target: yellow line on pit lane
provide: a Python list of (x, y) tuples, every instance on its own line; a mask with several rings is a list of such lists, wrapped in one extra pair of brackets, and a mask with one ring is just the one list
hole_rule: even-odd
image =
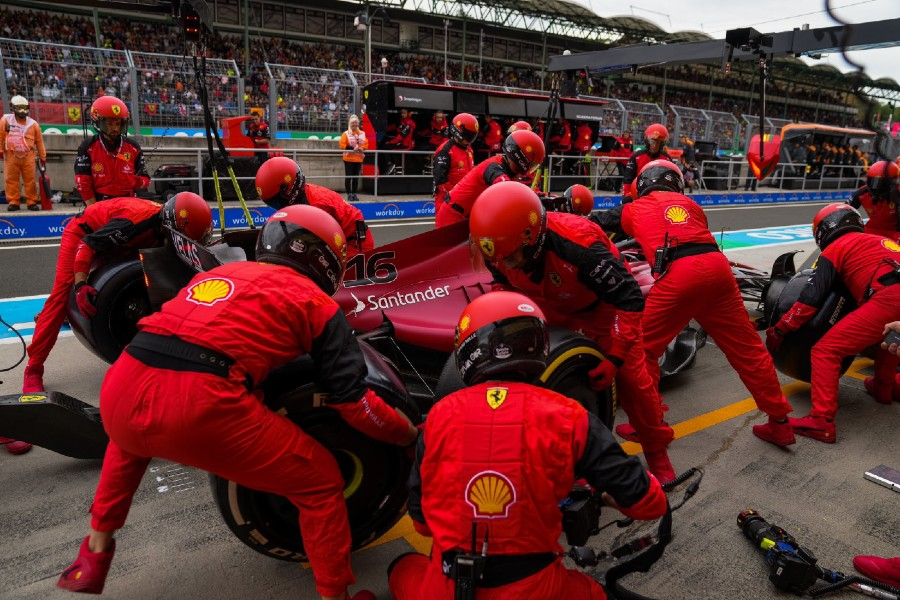
[[(713, 426), (759, 409), (753, 399), (750, 397), (673, 425), (676, 440)], [(390, 531), (361, 551), (402, 538), (406, 540), (417, 552), (428, 555), (431, 548), (431, 539), (418, 534), (414, 529), (410, 518), (407, 514)], [(781, 386), (783, 394), (788, 398), (809, 389), (809, 383), (795, 381)], [(846, 375), (859, 379), (865, 378), (857, 372), (872, 365), (872, 360), (865, 358), (859, 358), (852, 363)], [(641, 444), (632, 442), (624, 442), (620, 445), (627, 454), (634, 455), (642, 452)]]

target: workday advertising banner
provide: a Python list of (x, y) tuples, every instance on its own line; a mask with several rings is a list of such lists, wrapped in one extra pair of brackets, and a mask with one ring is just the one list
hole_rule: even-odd
[[(846, 200), (851, 192), (846, 191), (810, 191), (759, 193), (695, 194), (691, 196), (701, 206), (733, 206), (791, 202), (836, 201)], [(66, 225), (75, 216), (70, 213), (26, 214), (12, 216), (6, 215), (0, 216), (0, 241), (9, 241), (48, 238), (60, 238)], [(393, 219), (434, 219), (434, 201), (420, 200), (379, 202), (363, 202), (354, 204), (362, 213), (365, 220), (374, 221)], [(230, 207), (225, 209), (226, 228), (247, 227), (247, 221), (243, 212), (239, 207)], [(264, 206), (249, 208), (253, 223), (260, 227), (273, 212), (271, 208)], [(620, 203), (621, 197), (617, 196), (595, 196), (595, 210), (610, 209)], [(219, 211), (212, 205), (215, 230), (219, 229)]]

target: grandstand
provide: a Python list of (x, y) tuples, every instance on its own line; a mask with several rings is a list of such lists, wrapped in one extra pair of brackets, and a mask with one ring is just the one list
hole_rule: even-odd
[[(373, 4), (251, 1), (246, 15), (243, 0), (209, 0), (215, 33), (207, 39), (208, 83), (215, 114), (226, 116), (245, 114), (250, 107), (263, 107), (273, 129), (292, 136), (315, 132), (340, 132), (349, 113), (360, 111), (360, 91), (371, 76), (402, 76), (433, 83), (543, 90), (550, 86), (544, 67), (550, 55), (595, 50), (631, 43), (704, 39), (704, 34), (693, 32), (667, 33), (639, 17), (605, 18), (567, 0), (522, 3), (511, 0), (454, 2), (393, 0), (378, 3), (365, 34), (354, 27), (354, 18)], [(22, 94), (34, 102), (33, 114), (42, 125), (79, 126), (84, 109), (100, 94), (117, 94), (131, 105), (140, 135), (159, 135), (166, 130), (195, 130), (203, 126), (190, 57), (186, 57), (182, 33), (171, 17), (101, 8), (92, 11), (57, 2), (24, 2), (13, 0), (0, 10), (0, 59), (5, 76), (0, 84), (4, 107), (13, 94)], [(598, 89), (581, 88), (583, 93), (637, 106), (655, 105), (678, 136), (714, 138), (724, 148), (740, 149), (748, 114), (754, 114), (756, 76), (752, 67), (738, 66), (726, 79), (717, 67), (704, 65), (651, 68), (598, 81)], [(808, 67), (798, 59), (775, 59), (769, 81), (769, 117), (783, 121), (808, 121), (843, 126), (860, 126), (852, 95), (853, 82), (830, 67)], [(873, 95), (884, 99), (900, 95), (900, 87), (892, 79), (868, 83)], [(637, 111), (622, 121), (639, 138), (644, 124)], [(365, 42), (371, 42), (372, 65), (365, 66)]]

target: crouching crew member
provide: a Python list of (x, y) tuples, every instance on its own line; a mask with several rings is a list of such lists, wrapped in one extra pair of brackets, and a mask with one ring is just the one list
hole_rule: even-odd
[(259, 168), (256, 177), (256, 187), (258, 196), (269, 206), (277, 211), (287, 206), (298, 204), (307, 204), (323, 210), (337, 220), (348, 241), (348, 256), (353, 256), (361, 252), (371, 251), (376, 244), (360, 210), (344, 201), (339, 194), (327, 188), (307, 182), (300, 166), (288, 157), (277, 157), (269, 160)]
[[(842, 282), (859, 306), (840, 320), (813, 346), (811, 354), (811, 394), (812, 408), (808, 416), (790, 419), (795, 433), (828, 443), (834, 443), (836, 438), (835, 416), (838, 406), (838, 394), (842, 360), (848, 356), (854, 356), (866, 348), (882, 341), (885, 323), (900, 320), (900, 245), (888, 238), (863, 233), (864, 227), (859, 213), (849, 205), (837, 203), (826, 206), (817, 213), (813, 221), (814, 238), (822, 253), (798, 300), (767, 333), (766, 344), (770, 351), (777, 352), (785, 334), (796, 330), (813, 317), (837, 282)], [(867, 391), (881, 403), (890, 404), (899, 357), (879, 348), (875, 358), (874, 377), (866, 382)]]
[(351, 537), (340, 471), (332, 454), (285, 417), (270, 410), (262, 403), (262, 392), (254, 388), (274, 368), (308, 352), (328, 393), (326, 403), (354, 428), (383, 442), (406, 445), (414, 443), (418, 432), (404, 416), (385, 404), (364, 382), (366, 366), (356, 338), (337, 303), (331, 297), (340, 285), (346, 261), (346, 243), (339, 224), (322, 210), (307, 206), (290, 206), (273, 215), (261, 229), (256, 248), (257, 262), (232, 262), (196, 276), (161, 311), (140, 320), (138, 334), (107, 373), (100, 394), (101, 416), (110, 439), (93, 505), (90, 535), (84, 539), (76, 561), (62, 573), (57, 585), (73, 591), (101, 593), (115, 549), (114, 533), (124, 525), (131, 502), (152, 456), (204, 469), (246, 487), (286, 497), (297, 507), (304, 545), (320, 595), (325, 599), (345, 600), (347, 586), (355, 582), (350, 566)]
[(494, 278), (494, 288), (521, 291), (539, 304), (551, 325), (581, 332), (596, 342), (606, 357), (590, 374), (592, 389), (603, 390), (616, 382), (618, 396), (631, 423), (641, 436), (644, 453), (650, 470), (663, 484), (676, 478), (665, 447), (674, 439), (674, 432), (663, 420), (663, 404), (656, 385), (646, 370), (642, 341), (641, 312), (645, 305), (640, 288), (614, 246), (598, 226), (578, 215), (546, 211), (538, 196), (527, 186), (516, 182), (504, 182), (493, 186), (481, 194), (473, 207), (470, 222), (470, 240), (484, 258)]
[[(659, 359), (672, 339), (693, 319), (710, 334), (753, 397), (759, 408), (769, 416), (769, 423), (753, 426), (755, 436), (780, 446), (792, 445), (796, 441), (786, 416), (793, 410), (783, 395), (773, 362), (758, 334), (748, 319), (741, 295), (727, 258), (719, 249), (709, 229), (705, 213), (698, 204), (683, 194), (684, 184), (681, 173), (676, 165), (666, 160), (655, 160), (643, 167), (636, 181), (637, 200), (624, 206), (622, 214), (622, 230), (637, 241), (648, 260), (653, 261), (653, 272), (656, 280), (646, 299), (643, 316), (644, 348), (647, 370), (657, 385), (660, 377)], [(617, 433), (632, 441), (639, 441), (633, 427), (621, 425), (616, 428)]]
[(527, 297), (511, 292), (497, 291), (478, 297), (463, 311), (456, 332), (455, 350), (458, 373), (469, 387), (445, 397), (431, 410), (418, 443), (410, 484), (409, 511), (417, 532), (434, 538), (431, 557), (411, 553), (398, 558), (389, 569), (389, 587), (396, 600), (451, 600), (463, 573), (456, 558), (470, 551), (475, 534), (478, 552), (486, 554), (484, 573), (473, 596), (483, 600), (519, 598), (565, 598), (573, 600), (606, 598), (602, 586), (588, 575), (565, 567), (562, 561), (560, 501), (571, 491), (575, 478), (583, 478), (601, 494), (606, 504), (633, 518), (652, 521), (666, 513), (666, 498), (657, 479), (648, 476), (636, 458), (626, 456), (601, 421), (574, 400), (533, 384), (546, 367), (549, 343), (546, 320), (539, 307)]

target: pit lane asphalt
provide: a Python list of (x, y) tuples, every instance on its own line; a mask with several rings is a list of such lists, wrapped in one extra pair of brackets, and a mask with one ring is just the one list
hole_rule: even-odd
[[(694, 368), (663, 383), (662, 391), (670, 410), (666, 416), (679, 435), (669, 451), (677, 471), (700, 465), (706, 473), (698, 494), (674, 515), (674, 540), (649, 574), (632, 575), (624, 581), (633, 589), (652, 598), (691, 599), (793, 598), (772, 588), (761, 552), (742, 536), (734, 521), (739, 512), (750, 507), (789, 532), (819, 557), (820, 565), (852, 574), (852, 557), (857, 554), (900, 555), (900, 496), (863, 479), (864, 470), (879, 464), (900, 468), (896, 431), (900, 423), (900, 403), (880, 406), (864, 393), (861, 379), (871, 372), (871, 362), (860, 358), (842, 380), (837, 444), (827, 445), (804, 438), (785, 451), (753, 438), (750, 427), (765, 420), (713, 341), (699, 353)], [(316, 598), (311, 571), (257, 554), (237, 541), (220, 521), (204, 473), (156, 459), (141, 484), (126, 527), (118, 534), (118, 549), (103, 597), (136, 599), (193, 598), (246, 599)], [(77, 461), (37, 448), (18, 458), (0, 450), (0, 599), (72, 598), (55, 587), (55, 578), (73, 559), (89, 524), (87, 513), (99, 474), (99, 461)], [(46, 385), (95, 405), (105, 366), (70, 337), (60, 339), (47, 364)], [(0, 249), (0, 297), (48, 293), (58, 248)], [(388, 598), (385, 568), (396, 555), (424, 545), (405, 520), (377, 544), (354, 555), (353, 562), (359, 586), (371, 589), (382, 599)], [(819, 205), (709, 210), (711, 228), (742, 229), (775, 225), (808, 224)], [(813, 250), (811, 242), (785, 246), (729, 251), (730, 258), (768, 270), (777, 254), (793, 249)], [(809, 411), (808, 386), (780, 377), (797, 416)], [(380, 244), (414, 234), (428, 226), (375, 224), (374, 232)], [(637, 535), (637, 531), (612, 528), (591, 539), (595, 549), (607, 549)], [(23, 366), (1, 376), (0, 395), (20, 391)], [(0, 368), (12, 365), (22, 353), (18, 344), (0, 345)], [(606, 509), (603, 523), (615, 517), (614, 511)], [(856, 597), (849, 590), (830, 597)], [(640, 449), (626, 443), (628, 452)]]

